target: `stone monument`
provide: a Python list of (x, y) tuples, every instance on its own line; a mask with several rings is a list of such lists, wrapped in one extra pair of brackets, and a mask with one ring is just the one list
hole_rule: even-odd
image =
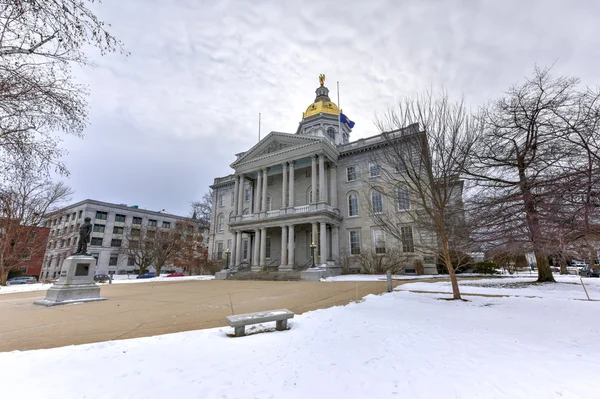
[(87, 253), (87, 244), (90, 240), (92, 228), (90, 223), (91, 219), (87, 216), (84, 223), (80, 228), (80, 234), (78, 248), (76, 253), (66, 258), (63, 262), (58, 282), (48, 290), (44, 300), (36, 301), (35, 305), (52, 306), (77, 302), (84, 302), (104, 300), (107, 299), (100, 297), (100, 288), (94, 281), (96, 259)]

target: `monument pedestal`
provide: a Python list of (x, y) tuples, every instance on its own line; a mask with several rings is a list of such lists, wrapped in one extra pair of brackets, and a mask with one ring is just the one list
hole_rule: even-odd
[(96, 260), (91, 256), (83, 255), (73, 255), (66, 258), (63, 262), (58, 282), (47, 291), (45, 299), (34, 302), (34, 304), (45, 306), (52, 306), (78, 302), (84, 302), (106, 300), (100, 296), (100, 287), (94, 283), (95, 267)]

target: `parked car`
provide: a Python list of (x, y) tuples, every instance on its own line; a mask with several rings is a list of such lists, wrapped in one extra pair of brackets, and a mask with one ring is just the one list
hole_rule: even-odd
[(94, 276), (94, 281), (99, 282), (105, 282), (110, 280), (110, 276), (106, 274), (98, 274)]
[(172, 273), (170, 274), (169, 274), (165, 277), (182, 277), (185, 275), (182, 273)]
[(552, 272), (560, 272), (560, 267), (554, 266), (552, 266), (551, 269)]
[(144, 273), (146, 274), (139, 275), (135, 278), (138, 279), (145, 279), (152, 278), (156, 277), (156, 273)]
[(15, 277), (7, 280), (7, 285), (11, 285), (30, 284), (37, 283), (37, 279), (34, 277), (28, 276), (26, 277)]
[(600, 270), (594, 269), (592, 269), (586, 266), (581, 269), (580, 268), (579, 274), (580, 276), (591, 277), (599, 277), (600, 279)]

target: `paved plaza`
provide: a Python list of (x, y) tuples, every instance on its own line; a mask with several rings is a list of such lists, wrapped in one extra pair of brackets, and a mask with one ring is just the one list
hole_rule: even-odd
[(44, 298), (46, 291), (39, 291), (0, 295), (0, 314), (2, 318), (0, 325), (0, 351), (25, 350), (57, 347), (61, 346), (140, 337), (225, 326), (225, 317), (231, 313), (230, 294), (235, 313), (245, 313), (278, 308), (287, 308), (298, 314), (312, 310), (345, 304), (369, 294), (380, 294), (386, 290), (386, 282), (317, 282), (229, 281), (189, 281), (102, 285), (101, 294), (107, 301), (59, 306), (48, 308), (34, 305), (33, 301)]

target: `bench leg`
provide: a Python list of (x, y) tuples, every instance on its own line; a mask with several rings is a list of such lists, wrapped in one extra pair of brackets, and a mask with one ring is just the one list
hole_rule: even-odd
[(283, 320), (277, 320), (276, 323), (276, 330), (279, 331), (283, 331), (287, 329), (287, 319)]
[(245, 326), (240, 326), (238, 327), (234, 327), (235, 331), (235, 337), (240, 337), (245, 336)]

